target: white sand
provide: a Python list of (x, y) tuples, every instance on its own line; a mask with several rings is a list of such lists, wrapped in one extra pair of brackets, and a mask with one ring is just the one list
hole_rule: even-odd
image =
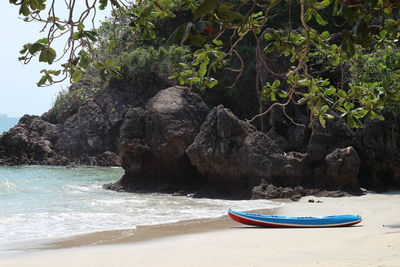
[[(400, 266), (400, 193), (394, 194), (369, 194), (359, 197), (331, 198), (323, 198), (307, 197), (298, 202), (290, 203), (278, 210), (278, 215), (297, 216), (318, 216), (340, 214), (360, 214), (363, 218), (363, 222), (358, 226), (342, 228), (282, 229), (248, 227), (238, 224), (227, 224), (226, 229), (221, 229), (199, 233), (180, 235), (176, 235), (131, 243), (36, 252), (0, 260), (0, 266), (86, 266), (115, 266), (120, 267), (127, 266), (131, 267), (135, 266)], [(307, 203), (309, 198), (323, 201), (323, 203)]]

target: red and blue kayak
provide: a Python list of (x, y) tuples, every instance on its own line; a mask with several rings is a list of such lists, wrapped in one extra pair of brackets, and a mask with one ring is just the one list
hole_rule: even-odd
[(333, 216), (313, 217), (291, 217), (281, 216), (265, 215), (257, 214), (235, 211), (228, 209), (228, 215), (235, 221), (243, 224), (264, 227), (275, 227), (298, 228), (325, 227), (338, 227), (349, 226), (354, 225), (359, 223), (363, 220), (360, 216), (350, 215), (337, 215)]

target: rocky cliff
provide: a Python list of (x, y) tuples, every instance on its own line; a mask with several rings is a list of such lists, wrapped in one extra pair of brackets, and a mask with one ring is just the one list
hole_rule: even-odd
[[(169, 192), (192, 193), (197, 197), (250, 198), (299, 197), (310, 194), (340, 195), (344, 192), (360, 193), (360, 186), (381, 191), (400, 184), (400, 157), (399, 153), (400, 137), (395, 117), (387, 115), (387, 121), (366, 121), (366, 127), (354, 132), (339, 118), (328, 121), (326, 128), (319, 128), (316, 124), (314, 132), (296, 127), (284, 127), (277, 111), (271, 114), (269, 128), (264, 132), (259, 131), (252, 125), (239, 119), (227, 108), (219, 105), (210, 110), (200, 96), (182, 87), (171, 87), (160, 91), (148, 101), (127, 90), (109, 88), (96, 92), (93, 98), (60, 121), (51, 110), (41, 116), (24, 116), (17, 126), (0, 136), (0, 164), (6, 165), (27, 164), (47, 164), (56, 165), (79, 164), (108, 166), (121, 164), (126, 173), (119, 181), (104, 188), (122, 191)], [(303, 140), (294, 147), (293, 140)]]

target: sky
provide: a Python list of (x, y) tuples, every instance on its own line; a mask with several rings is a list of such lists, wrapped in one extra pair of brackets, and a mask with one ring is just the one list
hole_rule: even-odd
[[(0, 9), (2, 13), (0, 17), (0, 95), (0, 114), (5, 114), (11, 117), (20, 117), (25, 114), (36, 115), (40, 115), (50, 109), (59, 91), (68, 88), (70, 82), (65, 82), (47, 87), (37, 87), (36, 84), (39, 80), (41, 76), (40, 69), (58, 69), (56, 64), (51, 65), (40, 63), (36, 59), (26, 65), (18, 61), (19, 51), (25, 43), (33, 42), (46, 36), (42, 33), (38, 33), (43, 25), (36, 23), (28, 23), (19, 18), (18, 11), (18, 7), (10, 4), (5, 0), (0, 0)], [(97, 18), (101, 20), (109, 14), (110, 10), (108, 9), (97, 14)], [(60, 54), (63, 46), (60, 42), (55, 48)]]

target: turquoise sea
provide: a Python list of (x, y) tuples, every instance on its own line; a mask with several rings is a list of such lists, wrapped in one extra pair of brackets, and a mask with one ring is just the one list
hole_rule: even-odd
[(8, 130), (17, 124), (19, 120), (19, 118), (11, 118), (0, 114), (0, 135), (4, 132)]
[(228, 208), (240, 210), (265, 209), (278, 207), (282, 204), (265, 200), (243, 201), (235, 201), (204, 199), (197, 199), (160, 194), (144, 194), (120, 193), (101, 189), (103, 184), (117, 181), (123, 174), (123, 168), (80, 167), (76, 168), (43, 166), (22, 166), (20, 167), (0, 167), (0, 252), (52, 241), (62, 238), (87, 233), (110, 230), (125, 229), (133, 229), (140, 225), (152, 225), (191, 219), (217, 217), (224, 215)]

